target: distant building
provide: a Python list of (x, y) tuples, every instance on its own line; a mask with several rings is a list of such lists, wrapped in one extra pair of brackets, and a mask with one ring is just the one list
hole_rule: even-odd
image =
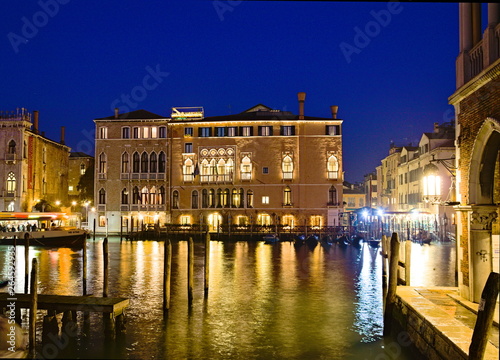
[(332, 118), (304, 116), (305, 93), (299, 93), (299, 116), (286, 111), (275, 110), (260, 104), (238, 114), (221, 116), (205, 117), (202, 108), (173, 108), (171, 117), (167, 118), (142, 110), (94, 120), (96, 125), (96, 161), (95, 200), (99, 231), (119, 232), (121, 222), (135, 227), (139, 224), (168, 223), (183, 225), (204, 224), (213, 232), (226, 224), (284, 225), (335, 226), (339, 224), (339, 215), (343, 210), (342, 120), (337, 119), (337, 107), (332, 107)]
[(38, 123), (39, 117), (38, 111), (34, 111), (33, 116), (23, 108), (15, 111), (0, 111), (0, 211), (25, 212), (33, 211), (36, 204), (41, 203), (45, 210), (50, 207), (68, 206), (68, 161), (70, 148), (64, 145), (64, 128), (62, 128), (61, 139), (59, 143), (45, 137), (43, 133), (39, 133)]
[(143, 110), (120, 114), (115, 109), (115, 115), (94, 120), (96, 128), (95, 153), (95, 165), (94, 206), (95, 212), (89, 214), (89, 220), (96, 219), (96, 232), (103, 232), (108, 231), (118, 233), (122, 224), (124, 230), (132, 227), (136, 228), (142, 224), (161, 222), (165, 223), (171, 221), (167, 210), (169, 181), (168, 183), (167, 158), (168, 149), (167, 128), (168, 118)]
[(366, 206), (366, 202), (365, 185), (363, 184), (352, 184), (344, 183), (343, 193), (344, 211), (349, 212), (359, 209)]
[(324, 118), (305, 116), (303, 110), (305, 93), (299, 93), (299, 116), (286, 111), (276, 110), (260, 104), (238, 114), (212, 117), (184, 118), (173, 113), (169, 126), (169, 138), (171, 142), (171, 214), (173, 223), (190, 224), (200, 223), (207, 224), (213, 232), (220, 224), (243, 224), (270, 225), (279, 224), (293, 227), (297, 225), (320, 226), (337, 226), (342, 208), (342, 120), (337, 119), (337, 107), (332, 108), (332, 118)]
[(80, 192), (77, 187), (80, 180), (81, 176), (83, 176), (88, 169), (92, 169), (94, 166), (94, 157), (81, 152), (71, 152), (69, 157), (68, 182), (68, 192), (69, 200), (72, 201), (89, 200), (93, 201), (93, 199), (80, 199)]
[(457, 243), (460, 296), (475, 302), (480, 302), (481, 293), (487, 278), (491, 271), (499, 272), (500, 212), (500, 54), (500, 3), (488, 3), (486, 30), (481, 34), (481, 3), (459, 3), (460, 50), (456, 63), (456, 91), (450, 96), (449, 101), (455, 108), (456, 120), (456, 200), (461, 205), (454, 207), (457, 211)]
[(376, 207), (378, 203), (380, 196), (379, 184), (378, 177), (378, 169), (376, 173), (365, 174), (364, 179), (364, 184), (365, 202), (365, 206), (370, 207)]

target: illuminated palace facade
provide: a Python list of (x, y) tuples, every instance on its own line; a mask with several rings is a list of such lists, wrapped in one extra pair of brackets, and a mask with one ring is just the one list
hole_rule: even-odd
[[(203, 108), (174, 108), (170, 118), (163, 118), (150, 113), (146, 116), (131, 113), (95, 120), (97, 129), (96, 150), (96, 184), (95, 188), (99, 231), (105, 231), (107, 217), (108, 232), (119, 231), (119, 219), (140, 219), (145, 223), (168, 223), (184, 225), (200, 224), (207, 225), (210, 231), (215, 231), (224, 225), (280, 225), (292, 227), (299, 226), (337, 226), (342, 208), (342, 120), (336, 118), (337, 107), (332, 107), (332, 118), (306, 117), (303, 112), (305, 93), (299, 93), (299, 116), (286, 111), (275, 110), (260, 104), (236, 115), (204, 117)], [(132, 135), (123, 140), (123, 133), (128, 126)], [(143, 130), (149, 127), (147, 138)], [(152, 128), (156, 128), (154, 137)]]
[(64, 145), (64, 128), (62, 128), (61, 139), (59, 143), (45, 137), (43, 133), (39, 134), (38, 123), (39, 116), (38, 111), (34, 111), (33, 115), (23, 108), (14, 111), (0, 111), (0, 211), (21, 212), (33, 211), (36, 204), (43, 200), (46, 206), (58, 206), (57, 202), (66, 205), (68, 196), (68, 161), (70, 148)]

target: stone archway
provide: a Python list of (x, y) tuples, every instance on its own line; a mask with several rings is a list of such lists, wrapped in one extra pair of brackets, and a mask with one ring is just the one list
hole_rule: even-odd
[(496, 164), (498, 160), (500, 148), (500, 122), (492, 118), (487, 118), (481, 127), (474, 142), (470, 162), (469, 177), (469, 204), (494, 204), (494, 196), (499, 193), (498, 187), (500, 186), (495, 179)]

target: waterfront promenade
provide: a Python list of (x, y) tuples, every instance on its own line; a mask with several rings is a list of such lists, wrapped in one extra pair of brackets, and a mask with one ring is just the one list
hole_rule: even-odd
[[(408, 333), (416, 348), (428, 359), (451, 359), (455, 360), (464, 359), (469, 359), (468, 354), (473, 332), (477, 317), (478, 304), (468, 301), (458, 295), (458, 288), (452, 287), (414, 287), (398, 286), (397, 291), (396, 307), (398, 310), (395, 319)], [(499, 306), (497, 301), (493, 323), (484, 359), (488, 360), (499, 359)]]

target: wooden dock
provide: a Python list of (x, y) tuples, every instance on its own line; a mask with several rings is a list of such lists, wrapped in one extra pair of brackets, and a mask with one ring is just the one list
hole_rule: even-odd
[[(129, 299), (125, 298), (117, 298), (82, 296), (43, 295), (38, 295), (38, 309), (54, 311), (60, 313), (67, 311), (99, 312), (112, 314), (113, 318), (123, 314), (125, 309), (129, 304)], [(31, 302), (29, 294), (15, 294), (13, 297), (6, 293), (0, 293), (0, 309), (6, 307), (10, 302), (15, 301), (17, 308), (30, 308)]]

